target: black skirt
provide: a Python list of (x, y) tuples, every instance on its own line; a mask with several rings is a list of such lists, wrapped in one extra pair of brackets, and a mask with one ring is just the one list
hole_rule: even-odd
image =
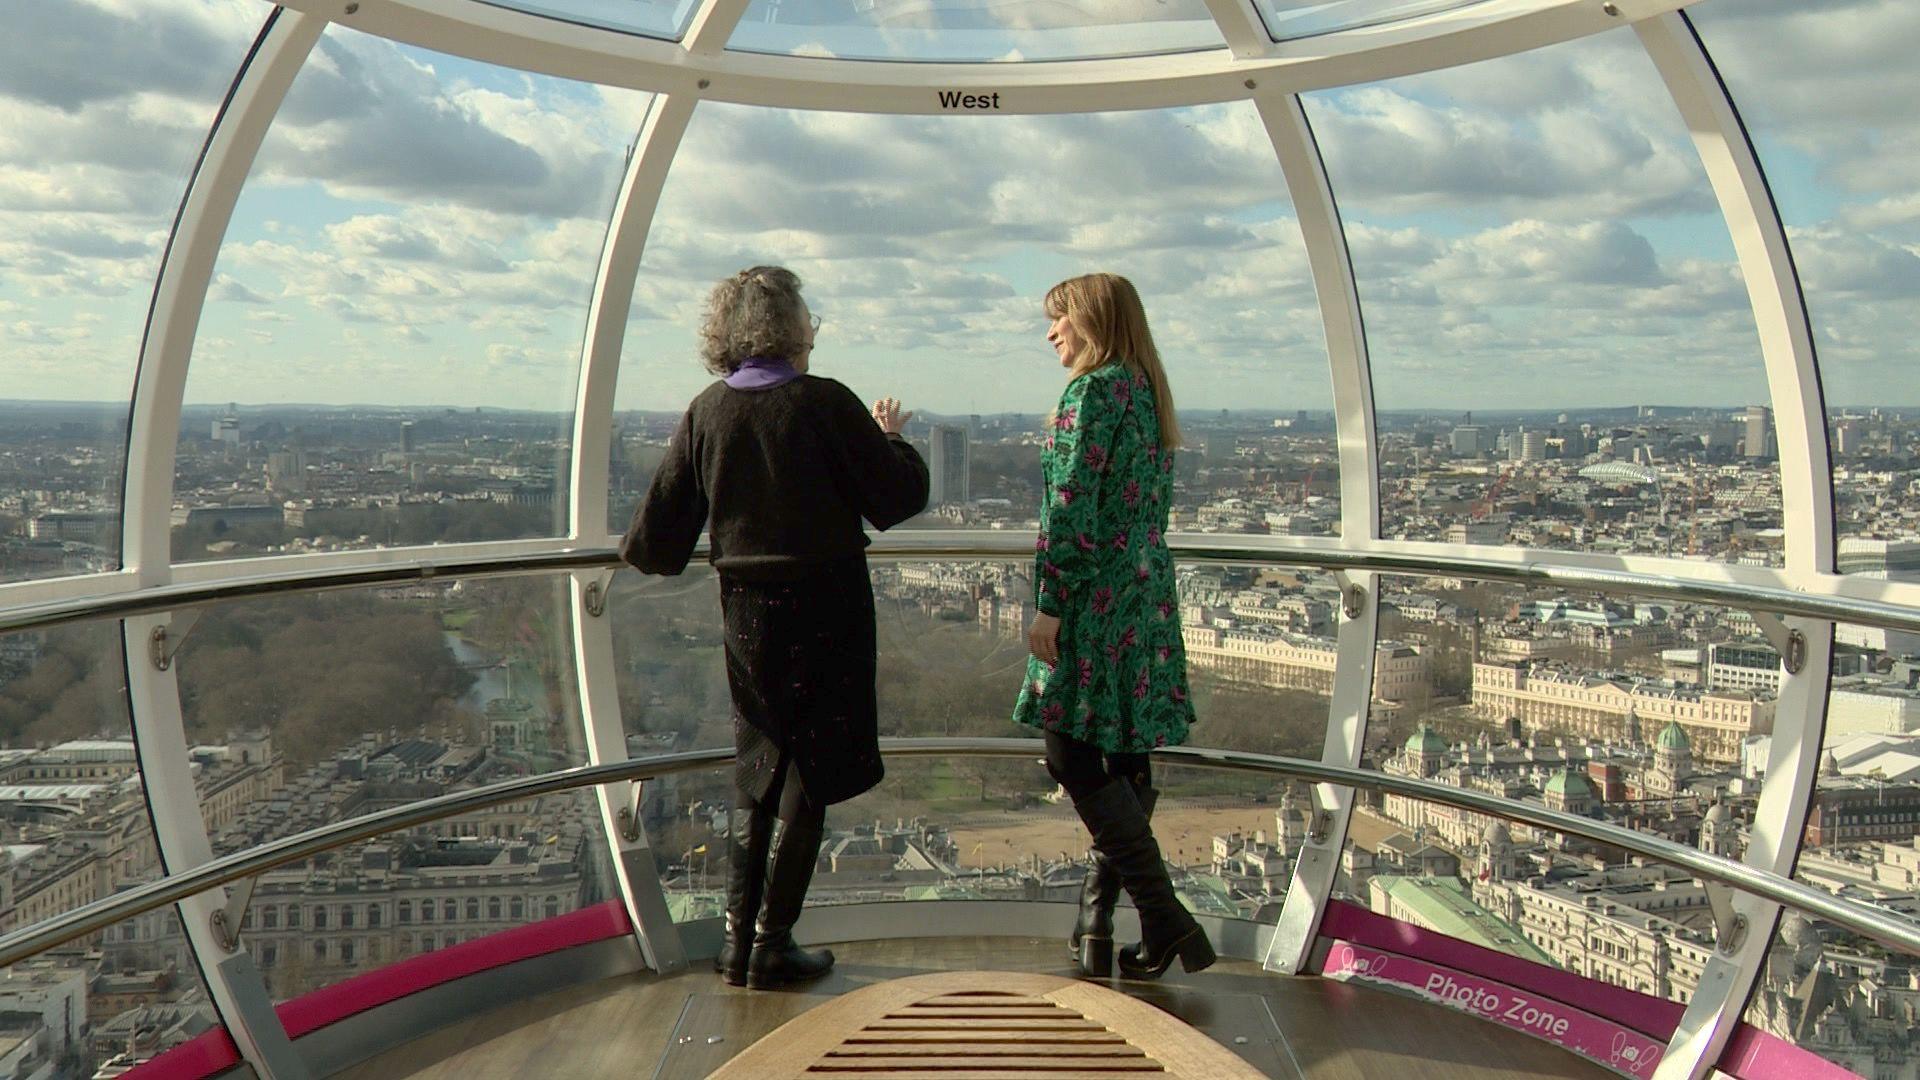
[(884, 772), (877, 743), (876, 640), (874, 605), (865, 559), (826, 563), (799, 581), (763, 581), (720, 575), (728, 681), (734, 708), (737, 787), (757, 801), (766, 799), (783, 755), (790, 755), (809, 798), (822, 805), (848, 800), (876, 786)]

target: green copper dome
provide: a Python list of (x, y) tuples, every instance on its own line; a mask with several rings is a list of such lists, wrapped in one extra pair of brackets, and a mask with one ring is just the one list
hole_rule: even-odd
[(1676, 721), (1670, 720), (1660, 732), (1657, 739), (1656, 747), (1663, 750), (1690, 751), (1690, 740), (1685, 731)]
[(1434, 731), (1430, 725), (1424, 724), (1405, 743), (1405, 750), (1410, 754), (1443, 755), (1449, 749), (1446, 741)]
[(1567, 769), (1555, 774), (1548, 780), (1544, 790), (1548, 794), (1559, 795), (1571, 798), (1593, 798), (1596, 793), (1591, 780), (1582, 773)]

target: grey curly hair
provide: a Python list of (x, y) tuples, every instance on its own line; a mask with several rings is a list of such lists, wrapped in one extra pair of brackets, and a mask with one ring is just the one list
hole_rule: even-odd
[(799, 357), (808, 345), (798, 276), (782, 266), (752, 266), (718, 282), (709, 294), (701, 331), (701, 357), (706, 367), (718, 376), (730, 375), (748, 357), (793, 360)]

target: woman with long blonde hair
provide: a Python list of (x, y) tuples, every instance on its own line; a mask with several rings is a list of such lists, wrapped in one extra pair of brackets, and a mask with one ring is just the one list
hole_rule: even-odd
[(1149, 750), (1184, 742), (1193, 721), (1172, 560), (1165, 540), (1179, 432), (1170, 389), (1138, 293), (1125, 277), (1098, 272), (1060, 282), (1045, 297), (1049, 339), (1069, 380), (1049, 420), (1041, 457), (1045, 482), (1034, 572), (1036, 615), (1028, 636), (1032, 654), (1013, 718), (1044, 732), (1048, 770), (1065, 789), (1092, 836), (1094, 854), (1069, 948), (1087, 974), (1106, 976), (1113, 966), (1113, 911), (1123, 885), (1139, 911), (1143, 941), (1118, 953), (1123, 976), (1151, 979), (1164, 973), (1177, 955), (1189, 973), (1210, 965), (1216, 957), (1205, 933), (1177, 898), (1149, 822), (1158, 793), (1151, 786)]

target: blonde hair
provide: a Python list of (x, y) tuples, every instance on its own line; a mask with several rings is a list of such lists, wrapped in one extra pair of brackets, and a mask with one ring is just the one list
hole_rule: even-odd
[(718, 376), (730, 375), (749, 356), (794, 361), (807, 346), (800, 278), (785, 267), (763, 266), (750, 267), (718, 282), (709, 294), (701, 331), (701, 356), (706, 368)]
[(1047, 292), (1043, 307), (1050, 318), (1066, 317), (1082, 344), (1079, 353), (1072, 358), (1068, 373), (1073, 379), (1117, 361), (1130, 371), (1145, 377), (1154, 394), (1161, 446), (1167, 450), (1179, 447), (1182, 441), (1168, 378), (1154, 343), (1141, 299), (1132, 283), (1124, 277), (1107, 273), (1093, 273), (1061, 281)]

